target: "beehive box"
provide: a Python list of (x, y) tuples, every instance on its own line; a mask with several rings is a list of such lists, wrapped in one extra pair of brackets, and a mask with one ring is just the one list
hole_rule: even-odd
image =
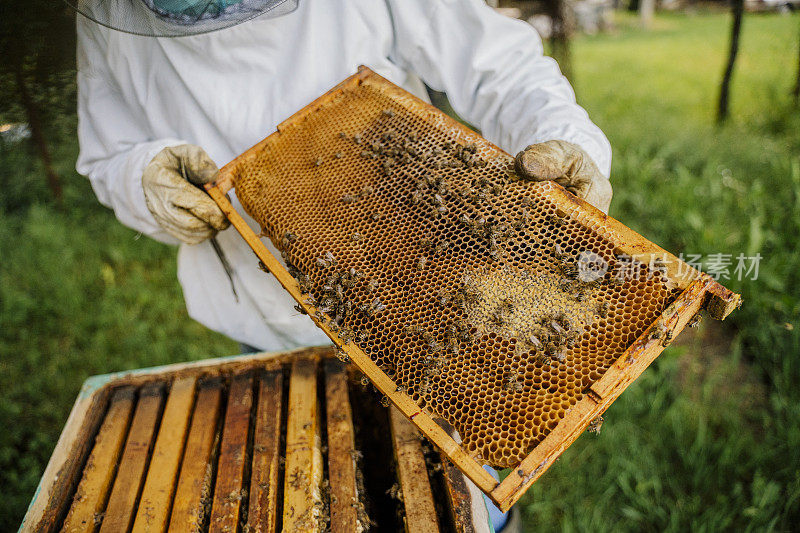
[[(275, 133), (224, 167), (208, 191), (256, 253), (264, 270), (271, 272), (319, 326), (360, 370), (503, 510), (509, 508), (571, 442), (632, 382), (705, 304), (715, 318), (723, 318), (740, 302), (738, 296), (552, 182), (529, 183), (515, 176), (513, 158), (467, 128), (364, 67), (354, 75), (282, 123)], [(243, 207), (264, 229), (256, 236), (225, 196), (233, 188)], [(480, 466), (511, 467), (510, 475), (499, 485)], [(283, 254), (282, 264), (265, 247), (260, 238), (268, 237)]]
[(330, 347), (294, 352), (250, 355), (90, 378), (82, 389), (22, 525), (21, 531), (328, 531), (348, 533), (370, 529), (376, 531), (484, 531), (471, 515), (471, 499), (481, 497), (478, 491), (471, 494), (463, 475), (424, 441), (408, 421), (394, 409), (384, 408), (361, 381), (363, 375), (339, 363)]

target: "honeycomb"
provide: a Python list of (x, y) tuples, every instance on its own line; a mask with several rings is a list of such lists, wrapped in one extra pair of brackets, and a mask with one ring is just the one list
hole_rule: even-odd
[(285, 263), (321, 319), (330, 324), (345, 343), (355, 343), (421, 407), (447, 420), (460, 433), (465, 451), (480, 462), (507, 468), (516, 465), (548, 434), (635, 339), (651, 324), (678, 293), (657, 268), (622, 258), (608, 231), (578, 209), (563, 209), (550, 195), (558, 186), (550, 182), (531, 183), (517, 178), (512, 157), (431, 107), (382, 79), (369, 78), (343, 88), (295, 116), (247, 157), (237, 160), (231, 170), (238, 199), (282, 254)]

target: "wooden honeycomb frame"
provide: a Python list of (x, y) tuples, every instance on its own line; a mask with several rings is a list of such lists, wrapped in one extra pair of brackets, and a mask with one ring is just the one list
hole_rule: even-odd
[[(255, 159), (265, 146), (295, 127), (300, 127), (307, 118), (343, 93), (367, 84), (392, 97), (409, 100), (407, 93), (363, 66), (357, 74), (347, 79), (279, 125), (277, 131), (224, 167), (217, 181), (206, 186), (207, 191), (220, 207), (266, 268), (331, 339), (394, 405), (485, 493), (503, 510), (509, 509), (527, 489), (580, 434), (592, 420), (601, 415), (619, 395), (663, 350), (664, 344), (652, 334), (657, 329), (667, 330), (675, 337), (701, 308), (706, 307), (712, 317), (722, 319), (739, 305), (739, 296), (727, 290), (708, 275), (699, 273), (672, 255), (552, 182), (543, 184), (540, 190), (566, 214), (579, 214), (583, 223), (613, 236), (617, 251), (636, 257), (646, 263), (648, 258), (667, 258), (664, 275), (680, 293), (657, 320), (632, 343), (601, 376), (583, 394), (581, 398), (531, 452), (499, 484), (483, 469), (481, 463), (467, 453), (451, 434), (452, 427), (418, 404), (406, 393), (398, 390), (397, 383), (378, 366), (366, 353), (353, 343), (345, 343), (329, 325), (314, 318), (317, 310), (306, 302), (295, 280), (266, 247), (228, 200), (227, 193), (236, 186), (237, 171)], [(417, 115), (421, 109), (430, 116), (435, 116), (438, 124), (445, 120), (448, 128), (474, 138), (475, 134), (455, 121), (445, 117), (436, 109), (417, 100), (413, 104)]]

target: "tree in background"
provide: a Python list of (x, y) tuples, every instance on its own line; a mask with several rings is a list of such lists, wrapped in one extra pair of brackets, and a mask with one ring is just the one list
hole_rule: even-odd
[(744, 8), (744, 0), (732, 0), (732, 11), (733, 15), (728, 59), (721, 84), (720, 89), (716, 119), (718, 124), (723, 122), (729, 117), (729, 99), (730, 85), (738, 51)]
[(551, 31), (549, 39), (552, 57), (557, 61), (563, 74), (573, 82), (573, 75), (571, 57), (571, 48), (570, 43), (572, 32), (573, 23), (572, 16), (567, 0), (546, 0), (545, 5), (547, 13), (550, 18), (551, 26)]
[(640, 26), (644, 29), (650, 29), (655, 11), (656, 0), (638, 0), (638, 6), (640, 22)]
[[(55, 98), (48, 98), (57, 84), (74, 83), (74, 18), (65, 4), (48, 0), (31, 0), (27, 2), (3, 2), (0, 6), (0, 55), (4, 58), (0, 63), (0, 74), (4, 75), (4, 83), (13, 84), (13, 89), (4, 90), (14, 96), (13, 101), (0, 102), (0, 116), (26, 121), (30, 128), (32, 145), (42, 164), (51, 193), (59, 202), (62, 194), (60, 178), (52, 164), (48, 139), (48, 119), (53, 115), (50, 111), (64, 104), (63, 91), (55, 90)], [(63, 76), (66, 70), (69, 75)]]
[(797, 67), (795, 85), (793, 91), (793, 95), (796, 106), (800, 101), (800, 40), (798, 43), (798, 63)]

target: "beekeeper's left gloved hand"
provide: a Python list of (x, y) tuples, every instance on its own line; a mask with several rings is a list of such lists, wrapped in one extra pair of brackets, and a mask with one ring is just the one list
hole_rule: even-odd
[(613, 193), (612, 187), (608, 179), (600, 171), (589, 155), (576, 145), (562, 140), (553, 140), (531, 145), (518, 154), (515, 159), (516, 172), (521, 178), (536, 181), (552, 180), (561, 185), (569, 191), (607, 214)]

